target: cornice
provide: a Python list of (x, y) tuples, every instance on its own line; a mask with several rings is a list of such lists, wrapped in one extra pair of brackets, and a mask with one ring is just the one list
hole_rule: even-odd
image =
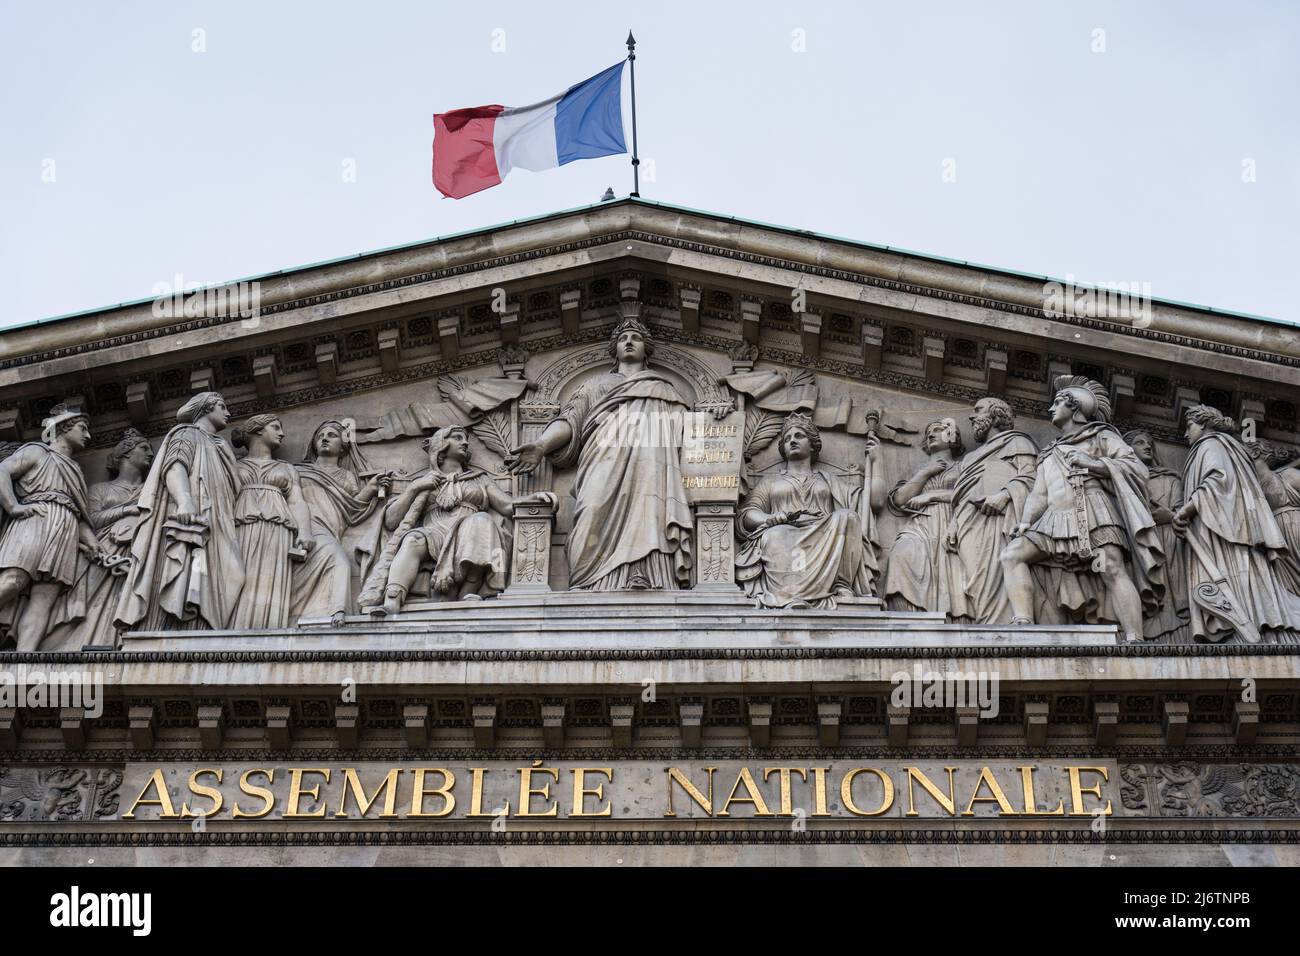
[[(808, 263), (634, 229), (621, 230), (481, 260), (268, 304), (261, 308), (262, 315), (272, 315), (492, 269), (603, 246), (634, 241), (761, 266), (854, 283), (900, 293), (927, 297), (1047, 321), (1293, 367), (1300, 367), (1300, 356), (1286, 355), (1158, 330), (1069, 315), (1049, 315), (1042, 309), (978, 295)], [(0, 360), (0, 370), (12, 368), (193, 331), (241, 322), (239, 316), (193, 319)]]
[(255, 663), (450, 662), (709, 660), (770, 660), (914, 658), (918, 659), (1079, 658), (1300, 657), (1300, 645), (1192, 644), (1185, 645), (1045, 646), (858, 647), (686, 648), (646, 649), (452, 649), (141, 651), (0, 653), (0, 664), (52, 664), (75, 665)]

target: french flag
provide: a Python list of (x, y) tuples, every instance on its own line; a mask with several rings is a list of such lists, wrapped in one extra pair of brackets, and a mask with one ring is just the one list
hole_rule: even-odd
[(501, 183), (512, 169), (545, 170), (583, 159), (626, 153), (621, 104), (621, 81), (625, 60), (543, 102), (526, 107), (512, 108), (495, 105), (461, 109), (434, 115), (433, 183), (444, 196), (459, 199)]

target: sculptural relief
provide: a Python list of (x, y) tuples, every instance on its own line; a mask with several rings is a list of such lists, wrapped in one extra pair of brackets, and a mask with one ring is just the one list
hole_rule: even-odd
[[(762, 475), (740, 506), (739, 520), (740, 546), (737, 557), (737, 583), (761, 608), (835, 607), (836, 598), (873, 595), (876, 563), (872, 521), (862, 513), (863, 473), (836, 469), (818, 462), (822, 442), (819, 431), (807, 414), (795, 413), (786, 418), (778, 440), (783, 462), (777, 471)], [(885, 486), (877, 468), (869, 482), (866, 507), (877, 512), (884, 504)], [(879, 439), (869, 434), (866, 449), (868, 460), (878, 452)]]
[[(392, 486), (392, 472), (373, 472), (356, 443), (350, 420), (330, 419), (317, 426), (308, 443), (303, 462), (297, 465), (303, 495), (311, 520), (310, 531), (317, 550), (334, 554), (334, 571), (327, 609), (329, 614), (355, 610), (353, 579), (355, 573), (366, 570), (374, 552), (377, 534), (352, 534), (352, 530), (369, 522), (376, 513), (376, 506)], [(307, 608), (303, 616), (313, 616), (314, 608)]]
[[(503, 524), (515, 503), (525, 503), (533, 497), (512, 500), (483, 469), (471, 466), (468, 430), (458, 425), (437, 430), (422, 446), (428, 455), (429, 468), (385, 507), (384, 524), (392, 532), (364, 587), (359, 603), (372, 613), (391, 614), (400, 611), (422, 570), (429, 572), (429, 596), (443, 600), (480, 600), (504, 590), (510, 542)], [(552, 496), (544, 499), (553, 506)]]
[(1191, 632), (1196, 640), (1222, 642), (1235, 636), (1252, 644), (1267, 637), (1274, 642), (1300, 642), (1300, 597), (1286, 587), (1283, 570), (1289, 554), (1286, 539), (1271, 511), (1248, 450), (1235, 436), (1235, 423), (1212, 406), (1198, 405), (1188, 410), (1186, 437), (1191, 447), (1183, 475), (1184, 502), (1173, 517), (1174, 530), (1186, 540)]
[[(55, 405), (42, 424), (42, 441), (23, 444), (0, 464), (0, 505), (7, 517), (0, 535), (0, 607), (5, 607), (25, 593), (28, 601), (18, 616), (14, 632), (18, 652), (36, 650), (47, 629), (53, 607), (62, 592), (76, 583), (79, 550), (99, 560), (101, 546), (89, 522), (88, 495), (84, 477), (72, 456), (84, 448), (91, 435), (86, 415)], [(84, 615), (84, 607), (73, 611), (74, 617)]]
[(948, 417), (925, 426), (922, 449), (931, 459), (910, 478), (899, 482), (888, 498), (890, 508), (906, 520), (890, 548), (886, 564), (882, 592), (889, 610), (942, 612), (954, 617), (968, 617), (965, 580), (960, 558), (947, 547), (954, 493), (961, 471), (961, 461), (964, 449), (956, 421)]
[(327, 549), (316, 551), (314, 538), (310, 534), (311, 521), (296, 468), (273, 457), (285, 437), (281, 423), (276, 415), (265, 414), (252, 417), (235, 433), (234, 445), (247, 447), (248, 454), (238, 462), (239, 491), (235, 504), (235, 522), (240, 551), (244, 558), (245, 580), (231, 626), (238, 629), (286, 627), (308, 612), (332, 616), (335, 624), (341, 624), (347, 609), (341, 604), (334, 606), (332, 599), (339, 596), (336, 553)]
[(223, 397), (217, 392), (198, 392), (177, 413), (178, 424), (165, 435), (137, 500), (142, 517), (131, 546), (131, 562), (115, 617), (115, 626), (125, 629), (222, 629), (229, 626), (245, 581), (244, 561), (237, 538), (235, 504), (240, 482), (235, 457), (229, 443), (218, 434), (227, 424), (230, 416)]
[[(677, 589), (689, 586), (692, 563), (692, 516), (683, 483), (680, 458), (682, 414), (691, 407), (668, 377), (647, 365), (655, 347), (648, 328), (635, 318), (627, 318), (615, 328), (608, 346), (614, 369), (579, 390), (536, 440), (512, 448), (511, 471), (519, 475), (531, 472), (549, 455), (557, 467), (578, 466), (574, 486), (575, 509), (567, 546), (571, 589), (602, 591), (624, 589)], [(730, 410), (720, 407), (714, 411), (719, 419)]]
[(962, 622), (986, 624), (1010, 623), (1012, 614), (999, 558), (1012, 537), (1035, 479), (1039, 449), (1031, 436), (1015, 428), (1013, 409), (1002, 399), (987, 396), (976, 403), (970, 419), (977, 447), (964, 455), (953, 494), (951, 527), (946, 540), (947, 548), (958, 555), (965, 584), (964, 599), (953, 606), (953, 618)]
[(1170, 643), (1186, 642), (1190, 638), (1185, 545), (1173, 528), (1173, 518), (1183, 499), (1182, 479), (1179, 474), (1161, 465), (1157, 457), (1155, 441), (1148, 431), (1136, 430), (1126, 433), (1124, 439), (1148, 468), (1147, 491), (1151, 515), (1154, 520), (1164, 559), (1166, 589), (1164, 599), (1155, 613), (1147, 615), (1144, 624), (1144, 639)]
[(50, 632), (41, 645), (41, 650), (77, 650), (87, 645), (110, 646), (116, 643), (113, 617), (125, 578), (131, 545), (139, 519), (138, 500), (144, 479), (153, 460), (153, 448), (147, 438), (134, 429), (127, 429), (123, 437), (107, 456), (106, 468), (111, 480), (90, 485), (88, 496), (89, 521), (97, 536), (101, 551), (107, 556), (104, 561), (83, 561), (76, 584), (59, 598), (52, 616)]
[(1063, 376), (1056, 381), (1057, 393), (1048, 411), (1061, 436), (1040, 453), (1035, 480), (1014, 535), (1001, 557), (1014, 623), (1034, 623), (1035, 581), (1030, 567), (1043, 564), (1045, 572), (1038, 577), (1049, 607), (1055, 606), (1067, 620), (1092, 623), (1107, 621), (1118, 623), (1125, 641), (1143, 640), (1143, 608), (1156, 609), (1163, 598), (1163, 554), (1146, 499), (1147, 468), (1110, 423), (1110, 400), (1104, 387), (1088, 378)]

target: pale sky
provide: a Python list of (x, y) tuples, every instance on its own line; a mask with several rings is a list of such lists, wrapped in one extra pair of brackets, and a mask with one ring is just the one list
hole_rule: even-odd
[(644, 198), (1005, 268), (1090, 282), (1147, 282), (1153, 296), (1300, 321), (1292, 295), (1300, 214), (1300, 4), (1285, 2), (937, 2), (921, 3), (743, 2), (451, 3), (433, 2), (4, 2), (0, 14), (0, 276), (4, 289), (0, 327), (148, 296), (159, 282), (215, 283), (585, 205), (611, 185), (621, 197), (632, 188), (627, 156), (581, 161), (550, 172), (514, 171), (502, 185), (459, 201), (441, 198), (430, 181), (433, 112), (495, 103), (520, 107), (549, 97), (621, 59), (629, 26), (638, 39), (637, 94)]

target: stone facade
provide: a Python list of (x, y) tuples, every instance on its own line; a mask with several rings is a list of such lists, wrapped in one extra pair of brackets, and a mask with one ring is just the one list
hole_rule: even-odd
[[(438, 846), (468, 862), (526, 862), (531, 842), (562, 846), (558, 860), (603, 862), (616, 851), (650, 862), (929, 861), (938, 842), (997, 849), (997, 860), (1287, 862), (1300, 835), (1300, 542), (1294, 499), (1300, 340), (1287, 325), (1155, 301), (1136, 317), (1056, 308), (1045, 281), (630, 200), (262, 278), (257, 314), (228, 314), (208, 303), (134, 304), (0, 333), (0, 509), (0, 669), (18, 690), (0, 701), (0, 860), (57, 861), (68, 841), (125, 859), (219, 862), (244, 840), (252, 860), (275, 861), (393, 862), (408, 844)], [(60, 674), (102, 687), (99, 713), (30, 691)], [(991, 697), (922, 699), (933, 675), (957, 673)], [(900, 704), (900, 674), (919, 695)]]

